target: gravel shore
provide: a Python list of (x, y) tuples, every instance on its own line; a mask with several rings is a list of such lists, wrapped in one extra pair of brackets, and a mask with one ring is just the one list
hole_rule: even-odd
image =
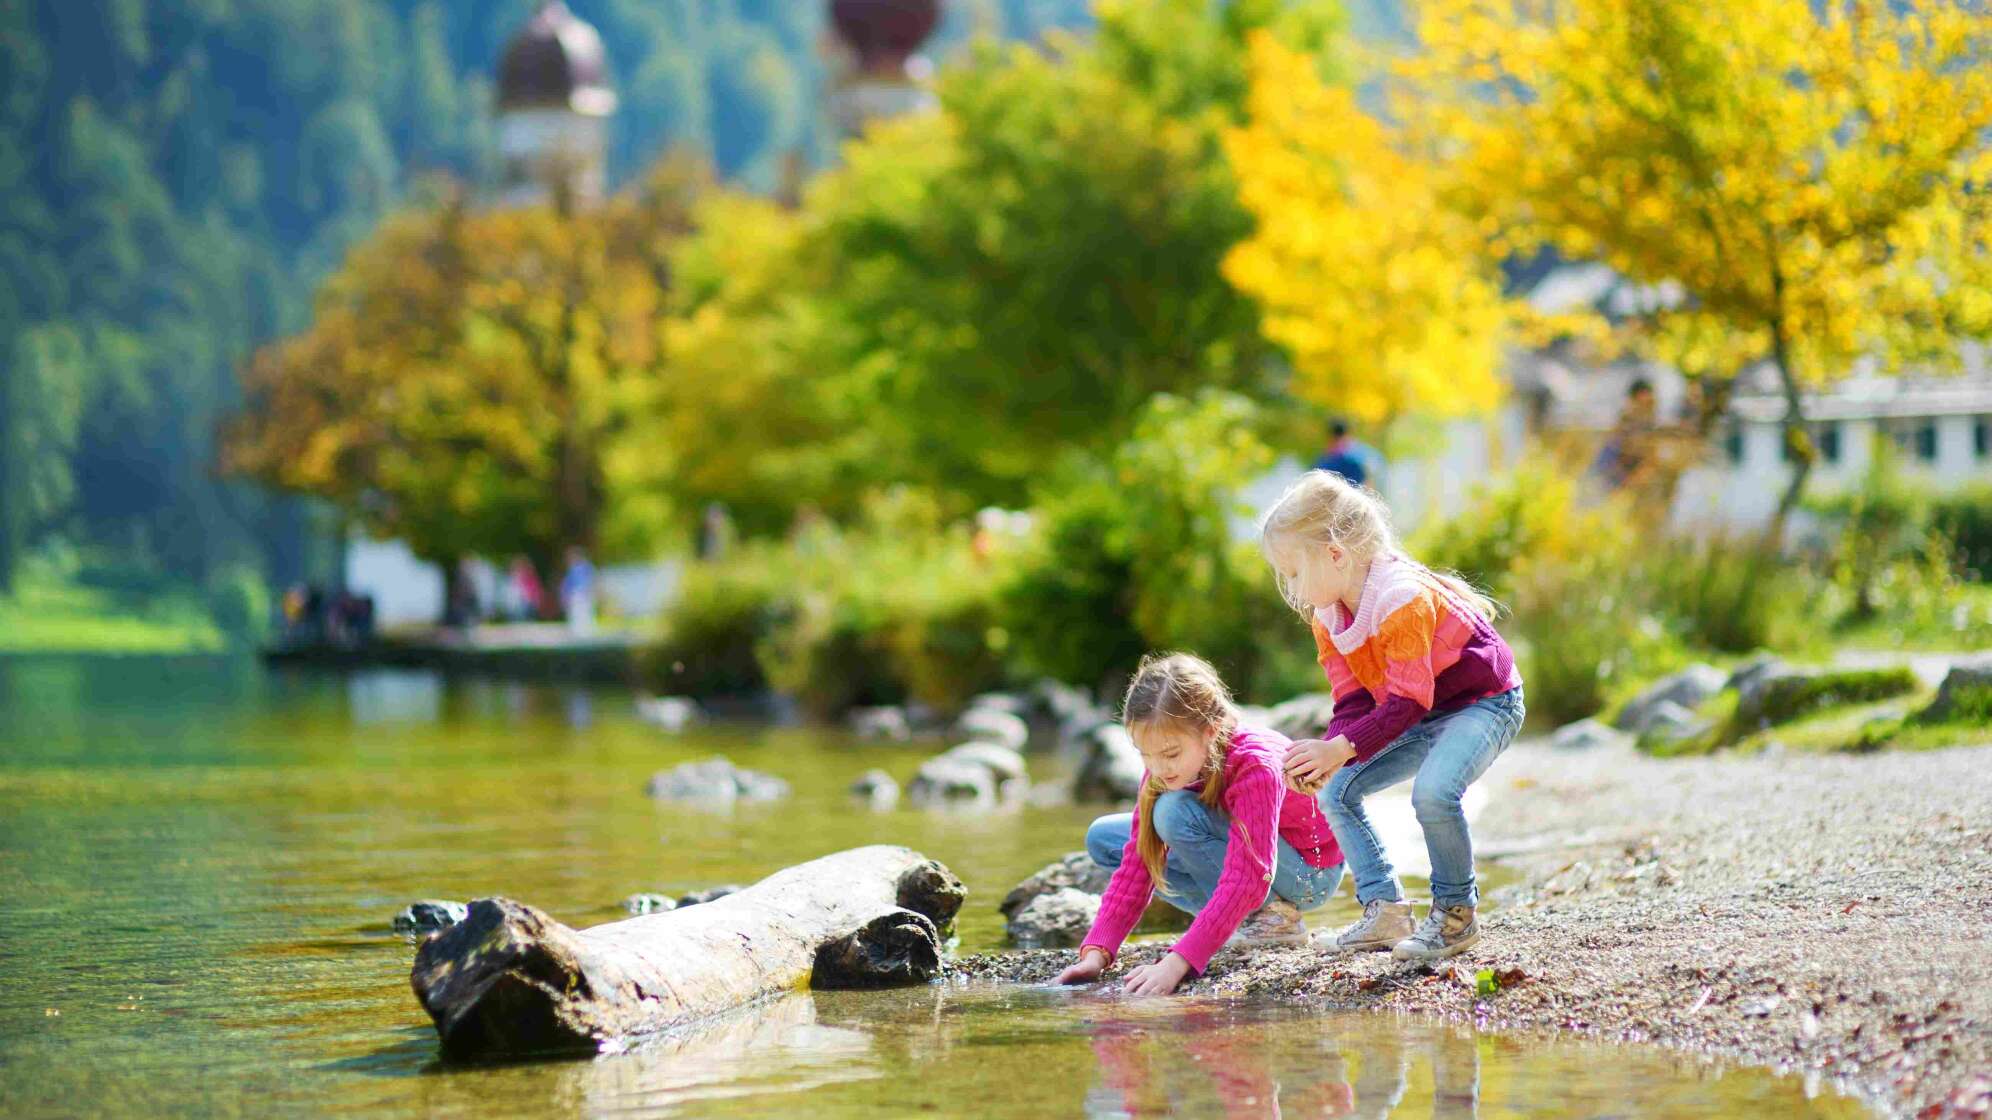
[[(1338, 1006), (1438, 1015), (1492, 1028), (1544, 1028), (1719, 1054), (1822, 1077), (1871, 1100), (1884, 1114), (1935, 1118), (1992, 1116), (1992, 746), (1923, 753), (1652, 759), (1623, 748), (1568, 754), (1528, 741), (1512, 748), (1485, 778), (1494, 797), (1473, 830), (1483, 859), (1495, 859), (1519, 877), (1483, 900), (1481, 944), (1437, 968), (1397, 963), (1384, 953), (1342, 958), (1307, 949), (1222, 952), (1192, 990), (1326, 1001)], [(957, 976), (1046, 981), (1073, 958), (1070, 951), (968, 957), (952, 966)], [(1110, 977), (1160, 954), (1164, 944), (1131, 947)], [(1483, 969), (1504, 979), (1491, 995), (1475, 991)]]

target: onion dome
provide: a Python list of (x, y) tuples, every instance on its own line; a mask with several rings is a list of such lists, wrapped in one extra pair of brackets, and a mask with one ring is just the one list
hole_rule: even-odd
[(500, 112), (524, 109), (559, 109), (590, 116), (605, 116), (614, 111), (618, 99), (609, 85), (606, 55), (600, 35), (593, 26), (573, 15), (561, 0), (546, 0), (527, 24), (509, 42), (502, 53), (498, 76), (497, 107)]
[(940, 0), (830, 0), (830, 20), (838, 38), (855, 54), (858, 68), (862, 73), (897, 76), (905, 72), (907, 62), (933, 32), (939, 20)]

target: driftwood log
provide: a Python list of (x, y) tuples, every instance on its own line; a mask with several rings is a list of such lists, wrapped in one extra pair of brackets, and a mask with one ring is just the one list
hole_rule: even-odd
[(942, 931), (950, 925), (966, 893), (960, 881), (943, 866), (901, 846), (874, 846), (844, 851), (783, 870), (738, 893), (704, 905), (637, 917), (576, 931), (521, 903), (502, 898), (475, 900), (465, 920), (419, 944), (411, 977), (414, 993), (435, 1022), (446, 1055), (455, 1058), (596, 1051), (631, 1037), (678, 1028), (762, 997), (803, 987), (874, 987), (925, 982), (936, 972)]

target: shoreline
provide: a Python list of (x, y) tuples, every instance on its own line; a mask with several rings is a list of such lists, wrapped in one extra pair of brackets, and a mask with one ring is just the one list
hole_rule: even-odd
[[(1490, 1030), (1544, 1030), (1599, 1040), (1657, 1045), (1827, 1079), (1890, 1116), (1961, 1117), (1992, 1115), (1992, 792), (1992, 746), (1878, 755), (1775, 754), (1658, 760), (1624, 747), (1563, 754), (1531, 739), (1510, 750), (1483, 779), (1494, 796), (1473, 829), (1481, 857), (1513, 872), (1517, 879), (1482, 898), (1483, 941), (1454, 959), (1429, 966), (1394, 961), (1384, 952), (1341, 957), (1309, 949), (1226, 950), (1186, 991), (1331, 1003), (1339, 1008), (1439, 1016)], [(1071, 950), (965, 956), (949, 965), (950, 976), (1043, 982), (1072, 960)], [(1164, 941), (1130, 945), (1107, 979), (1164, 952)], [(1475, 977), (1484, 968), (1510, 980), (1491, 995), (1476, 994)]]

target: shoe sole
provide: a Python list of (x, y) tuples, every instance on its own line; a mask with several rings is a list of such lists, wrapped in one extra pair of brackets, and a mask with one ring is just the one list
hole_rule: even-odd
[(1400, 939), (1350, 944), (1344, 944), (1333, 941), (1327, 942), (1323, 947), (1339, 954), (1355, 954), (1365, 952), (1391, 951), (1397, 942), (1404, 939)]
[(1477, 929), (1458, 941), (1433, 952), (1426, 952), (1414, 949), (1408, 949), (1400, 944), (1392, 948), (1393, 958), (1400, 960), (1432, 961), (1452, 957), (1475, 945), (1481, 937)]

